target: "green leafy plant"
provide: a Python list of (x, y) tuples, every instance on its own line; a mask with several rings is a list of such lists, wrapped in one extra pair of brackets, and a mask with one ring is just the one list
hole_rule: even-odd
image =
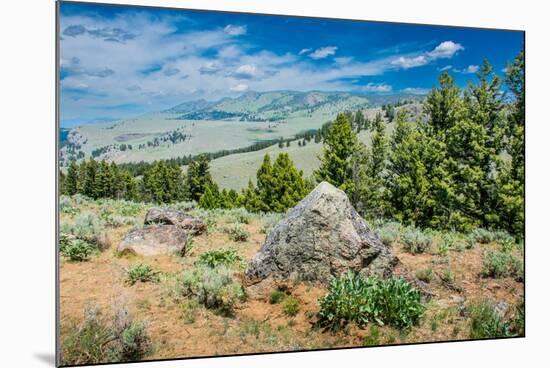
[(244, 265), (244, 259), (242, 256), (238, 255), (236, 249), (216, 249), (218, 250), (213, 250), (202, 253), (197, 260), (197, 264), (204, 265), (214, 268), (221, 265), (227, 266), (231, 266), (236, 264), (240, 265)]
[(129, 268), (126, 273), (126, 283), (133, 285), (137, 282), (158, 282), (158, 272), (153, 271), (152, 266), (145, 264), (139, 264)]
[(415, 324), (426, 309), (421, 302), (420, 292), (404, 280), (400, 278), (381, 279), (374, 277), (365, 278), (350, 271), (338, 278), (333, 278), (330, 283), (328, 294), (319, 300), (320, 308), (319, 315), (320, 323), (332, 329), (338, 329), (350, 322), (354, 322), (361, 326), (370, 322), (374, 322), (380, 325), (388, 324), (401, 328), (407, 328)]
[(60, 240), (60, 253), (74, 262), (80, 262), (87, 261), (92, 253), (97, 249), (95, 246), (83, 240), (79, 239), (69, 239), (62, 236)]

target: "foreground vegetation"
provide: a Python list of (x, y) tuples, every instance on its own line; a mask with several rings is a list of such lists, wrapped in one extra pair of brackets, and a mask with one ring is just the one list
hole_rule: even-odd
[[(280, 215), (250, 213), (245, 208), (202, 210), (195, 202), (178, 202), (170, 205), (205, 219), (209, 224), (209, 232), (192, 239), (185, 257), (176, 254), (145, 259), (138, 256), (120, 256), (113, 248), (130, 229), (142, 226), (142, 220), (150, 205), (123, 200), (95, 199), (76, 195), (61, 198), (61, 223), (62, 239), (70, 244), (86, 242), (93, 250), (78, 260), (62, 247), (61, 279), (62, 355), (64, 364), (71, 364), (204, 355), (384, 344), (515, 336), (523, 336), (523, 252), (522, 245), (506, 232), (481, 229), (466, 232), (424, 230), (382, 220), (372, 220), (370, 226), (393, 250), (406, 268), (412, 271), (412, 278), (402, 279), (399, 269), (391, 279), (367, 279), (351, 273), (336, 279), (329, 285), (288, 282), (270, 285), (259, 291), (241, 283), (244, 266), (256, 252)], [(236, 228), (247, 233), (245, 238), (233, 237), (231, 229)], [(119, 314), (128, 316), (121, 326), (117, 320)], [(124, 308), (119, 305), (118, 299), (124, 299)]]

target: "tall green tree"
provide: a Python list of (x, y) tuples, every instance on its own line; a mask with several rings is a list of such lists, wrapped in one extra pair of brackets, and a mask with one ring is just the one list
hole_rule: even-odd
[(200, 155), (198, 158), (190, 162), (188, 166), (186, 178), (186, 187), (188, 198), (198, 202), (208, 186), (213, 184), (213, 180), (210, 172), (209, 161), (208, 157), (205, 155)]
[(382, 217), (384, 210), (384, 177), (385, 179), (389, 144), (386, 136), (384, 124), (380, 123), (375, 125), (375, 131), (371, 140), (369, 149), (365, 150), (360, 143), (353, 156), (354, 188), (353, 192), (358, 202), (358, 209), (365, 217), (372, 218)]
[(511, 110), (507, 117), (507, 141), (505, 148), (512, 159), (508, 161), (501, 160), (499, 167), (499, 174), (497, 179), (498, 207), (500, 215), (500, 225), (519, 237), (524, 237), (524, 213), (525, 179), (524, 175), (525, 165), (524, 137), (525, 131), (525, 68), (524, 53), (522, 50), (512, 63), (508, 64), (506, 74), (506, 84), (512, 95)]
[(353, 190), (352, 156), (357, 147), (358, 142), (356, 134), (353, 130), (350, 122), (346, 115), (340, 113), (336, 119), (329, 127), (324, 140), (324, 148), (322, 156), (319, 158), (321, 162), (319, 169), (314, 172), (315, 176), (318, 181), (326, 181), (350, 194)]
[(271, 183), (273, 194), (270, 203), (264, 203), (272, 212), (284, 212), (306, 196), (308, 192), (306, 183), (303, 177), (303, 172), (298, 170), (294, 165), (287, 153), (280, 153), (272, 166), (272, 178)]
[(79, 188), (79, 168), (77, 163), (73, 159), (69, 165), (66, 176), (64, 181), (63, 190), (64, 194), (73, 195), (77, 193)]
[(158, 203), (168, 203), (183, 200), (185, 194), (183, 190), (183, 175), (180, 167), (174, 164), (169, 164), (164, 161), (159, 161), (145, 171), (142, 180), (142, 191), (144, 199), (150, 201)]

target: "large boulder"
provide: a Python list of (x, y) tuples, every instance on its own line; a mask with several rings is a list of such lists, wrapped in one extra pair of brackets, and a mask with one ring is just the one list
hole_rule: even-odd
[(120, 252), (129, 252), (145, 256), (152, 256), (169, 253), (174, 253), (185, 254), (187, 235), (181, 228), (173, 225), (155, 225), (149, 226), (129, 232), (118, 246), (117, 249)]
[(322, 182), (306, 197), (293, 208), (289, 210), (286, 217), (271, 231), (262, 247), (249, 263), (245, 274), (250, 282), (257, 282), (269, 277), (326, 282), (333, 276), (339, 275), (350, 269), (366, 276), (373, 275), (389, 277), (398, 261), (389, 247), (385, 246), (375, 234), (370, 231), (366, 223), (354, 209), (345, 193), (326, 182)]
[(203, 233), (207, 230), (207, 224), (201, 219), (176, 210), (167, 208), (151, 208), (146, 215), (144, 223), (145, 225), (152, 224), (165, 224), (178, 226), (193, 235), (199, 235)]

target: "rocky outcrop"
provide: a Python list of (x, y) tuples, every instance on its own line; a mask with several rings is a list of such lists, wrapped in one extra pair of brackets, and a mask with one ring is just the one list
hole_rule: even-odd
[(118, 246), (117, 250), (122, 253), (129, 252), (145, 256), (153, 256), (168, 253), (174, 253), (185, 254), (187, 235), (183, 229), (173, 225), (152, 225), (129, 232)]
[(178, 226), (187, 232), (192, 235), (199, 235), (203, 233), (207, 230), (207, 224), (201, 219), (184, 213), (173, 209), (163, 208), (151, 208), (146, 215), (144, 223), (145, 225), (154, 224), (162, 224)]
[(337, 276), (350, 269), (366, 276), (374, 275), (389, 277), (398, 261), (389, 247), (385, 246), (375, 234), (371, 232), (366, 223), (354, 209), (345, 193), (326, 182), (321, 182), (311, 193), (288, 212), (286, 218), (279, 222), (269, 235), (260, 250), (249, 263), (246, 272), (247, 279), (256, 282), (271, 277), (327, 282), (332, 275)]

